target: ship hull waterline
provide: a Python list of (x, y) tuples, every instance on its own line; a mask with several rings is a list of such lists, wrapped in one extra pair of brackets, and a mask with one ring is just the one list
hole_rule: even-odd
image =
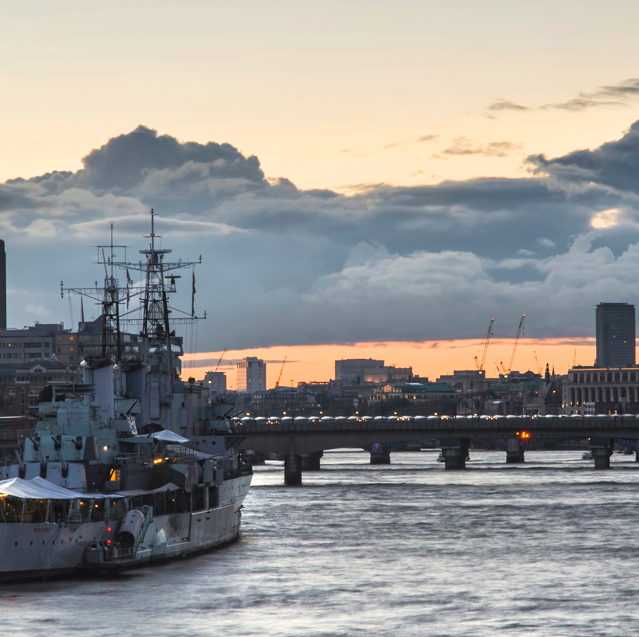
[(55, 523), (34, 523), (0, 524), (0, 583), (8, 583), (65, 577), (107, 574), (159, 564), (170, 560), (194, 556), (220, 548), (235, 541), (240, 536), (241, 505), (250, 485), (251, 475), (230, 480), (241, 495), (233, 502), (205, 510), (155, 516), (149, 524), (133, 558), (99, 563), (86, 563), (85, 556), (87, 549), (105, 537), (108, 526), (119, 522), (86, 522), (60, 526)]

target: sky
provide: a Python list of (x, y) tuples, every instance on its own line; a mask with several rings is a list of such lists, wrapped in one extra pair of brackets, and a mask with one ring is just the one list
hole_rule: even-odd
[[(199, 378), (227, 347), (229, 361), (255, 354), (269, 361), (269, 384), (274, 384), (284, 356), (288, 356), (281, 382), (331, 378), (333, 359), (385, 351), (382, 358), (432, 378), (457, 368), (472, 368), (490, 318), (495, 318), (495, 342), (487, 357), (487, 372), (510, 353), (520, 316), (526, 313), (526, 328), (514, 367), (535, 369), (534, 355), (563, 372), (574, 362), (593, 363), (594, 308), (598, 302), (637, 302), (639, 251), (639, 63), (634, 30), (639, 6), (630, 2), (424, 1), (166, 2), (87, 4), (62, 0), (53, 4), (36, 1), (4, 8), (0, 30), (0, 228), (7, 247), (10, 327), (79, 319), (79, 299), (60, 299), (59, 285), (85, 286), (100, 278), (93, 245), (108, 243), (109, 224), (114, 223), (116, 242), (142, 249), (153, 206), (164, 245), (184, 259), (203, 258), (197, 269), (196, 311), (209, 317), (185, 334), (192, 373)], [(174, 301), (190, 306), (188, 283)]]

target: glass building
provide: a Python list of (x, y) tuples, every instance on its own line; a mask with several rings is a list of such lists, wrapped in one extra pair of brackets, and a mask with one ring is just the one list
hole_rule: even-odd
[(635, 340), (636, 336), (635, 321), (635, 306), (625, 303), (600, 303), (596, 308), (596, 367), (602, 368), (615, 367), (627, 367), (635, 365)]

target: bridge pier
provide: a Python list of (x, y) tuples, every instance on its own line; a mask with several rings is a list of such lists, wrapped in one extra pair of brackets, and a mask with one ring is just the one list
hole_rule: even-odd
[(284, 481), (286, 486), (298, 486), (302, 484), (302, 459), (300, 455), (291, 454), (285, 456), (284, 463)]
[(301, 455), (301, 465), (302, 471), (319, 471), (321, 467), (320, 466), (320, 461), (323, 456), (323, 451), (319, 451)]
[(614, 439), (604, 438), (590, 438), (590, 449), (594, 459), (595, 463), (594, 465), (595, 469), (610, 469), (610, 457), (612, 454), (614, 447)]
[(441, 439), (440, 442), (443, 456), (445, 463), (445, 470), (460, 470), (465, 469), (465, 464), (470, 442), (468, 439), (456, 438), (450, 438), (446, 439)]
[(524, 450), (520, 446), (520, 442), (518, 438), (507, 439), (506, 446), (506, 460), (507, 464), (511, 464), (524, 463)]
[(378, 449), (376, 450), (371, 450), (370, 455), (370, 465), (387, 465), (391, 464), (390, 452), (382, 449)]

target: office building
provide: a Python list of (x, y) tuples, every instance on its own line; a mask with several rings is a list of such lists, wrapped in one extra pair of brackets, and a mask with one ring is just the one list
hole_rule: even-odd
[[(33, 326), (25, 327), (21, 329), (0, 329), (0, 357), (2, 363), (11, 361), (16, 364), (29, 359), (48, 358), (57, 353), (55, 340), (58, 335), (68, 335), (70, 331), (64, 331), (64, 324), (45, 324), (37, 323)], [(63, 362), (67, 364), (66, 358)]]
[(394, 383), (402, 381), (411, 383), (413, 379), (412, 367), (400, 368), (393, 366), (384, 366), (382, 367), (368, 367), (364, 368), (363, 381), (367, 383)]
[(344, 359), (335, 361), (335, 380), (342, 381), (358, 385), (365, 382), (365, 371), (373, 372), (373, 368), (384, 368), (384, 360), (370, 359)]
[(248, 357), (236, 363), (237, 381), (236, 386), (238, 392), (252, 394), (256, 392), (266, 390), (266, 366), (263, 360), (253, 357)]
[(600, 303), (596, 308), (596, 360), (595, 367), (601, 368), (616, 367), (627, 367), (635, 365), (635, 341), (636, 337), (635, 320), (635, 306), (625, 303)]
[(210, 395), (213, 396), (226, 393), (227, 389), (227, 381), (225, 372), (214, 371), (210, 371), (205, 374), (204, 379), (205, 384), (209, 387)]

